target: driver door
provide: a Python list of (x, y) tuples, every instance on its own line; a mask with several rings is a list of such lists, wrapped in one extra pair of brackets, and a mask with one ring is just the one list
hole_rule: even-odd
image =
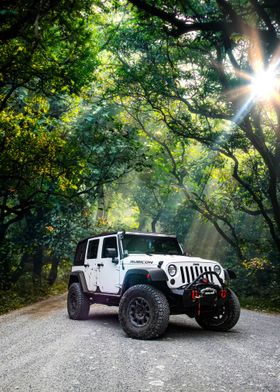
[[(119, 286), (120, 280), (120, 263), (119, 250), (118, 245), (117, 236), (112, 236), (103, 238), (101, 257), (97, 263), (98, 269), (97, 280), (97, 284), (99, 287), (101, 292), (104, 293), (116, 294), (119, 292), (120, 284)], [(117, 263), (112, 261), (112, 257), (108, 257), (108, 249), (116, 249), (116, 255), (115, 260), (118, 261)]]

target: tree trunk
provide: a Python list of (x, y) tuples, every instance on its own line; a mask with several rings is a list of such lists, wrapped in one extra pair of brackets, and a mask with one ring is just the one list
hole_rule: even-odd
[(159, 211), (153, 218), (151, 224), (152, 232), (156, 233), (156, 228), (157, 222), (158, 222), (161, 215), (161, 212), (163, 211)]
[(32, 277), (34, 286), (35, 285), (41, 286), (41, 277), (43, 262), (43, 247), (41, 246), (39, 246), (34, 253), (33, 258), (33, 270)]
[(105, 220), (107, 219), (107, 215), (105, 202), (105, 198), (104, 185), (102, 185), (98, 188), (97, 201), (97, 208), (96, 221)]
[(11, 269), (10, 262), (7, 249), (5, 249), (3, 242), (0, 248), (0, 290), (7, 290), (10, 288), (11, 284)]
[(51, 269), (48, 278), (48, 282), (51, 287), (55, 282), (57, 277), (58, 264), (59, 266), (60, 259), (56, 257), (55, 256), (52, 260)]
[(16, 270), (12, 275), (11, 279), (12, 283), (16, 283), (20, 277), (24, 274), (25, 270), (25, 266), (27, 265), (30, 260), (30, 256), (28, 253), (24, 252), (21, 257), (21, 260), (19, 265)]

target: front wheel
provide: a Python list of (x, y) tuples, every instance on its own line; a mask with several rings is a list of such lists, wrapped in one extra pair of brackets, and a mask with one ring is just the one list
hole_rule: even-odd
[(165, 331), (168, 325), (170, 311), (168, 302), (164, 294), (154, 287), (143, 284), (138, 284), (128, 289), (123, 296), (120, 302), (119, 309), (119, 320), (123, 329), (130, 337), (140, 339), (152, 339), (161, 336)]
[(80, 320), (86, 319), (88, 317), (90, 305), (90, 301), (88, 297), (86, 296), (82, 290), (81, 286), (79, 283), (75, 282), (76, 283), (72, 283), (70, 287), (68, 292), (67, 303), (67, 308), (69, 316), (71, 319)]
[(216, 314), (211, 316), (207, 315), (201, 314), (195, 317), (198, 324), (204, 329), (216, 331), (227, 331), (234, 327), (238, 321), (240, 316), (240, 304), (238, 299), (236, 295), (233, 291), (229, 289), (228, 292), (228, 297), (224, 305), (220, 307)]

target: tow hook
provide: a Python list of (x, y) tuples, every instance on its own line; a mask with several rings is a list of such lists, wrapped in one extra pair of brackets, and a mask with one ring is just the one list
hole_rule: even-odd
[(191, 293), (192, 295), (192, 299), (193, 301), (198, 299), (203, 297), (200, 295), (199, 296), (199, 291), (195, 289), (194, 290), (193, 289)]
[(222, 299), (226, 299), (227, 295), (227, 290), (223, 289), (220, 291), (220, 295)]

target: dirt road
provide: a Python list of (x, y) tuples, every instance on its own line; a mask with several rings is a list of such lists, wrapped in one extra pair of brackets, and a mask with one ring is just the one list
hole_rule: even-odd
[(231, 332), (225, 333), (204, 332), (194, 321), (185, 316), (171, 316), (168, 330), (162, 339), (151, 341), (139, 341), (128, 338), (118, 324), (118, 309), (97, 305), (92, 306), (89, 321), (73, 321), (68, 318), (65, 303), (65, 295), (47, 300), (0, 317), (0, 390), (5, 392), (14, 391), (58, 392), (123, 391), (175, 391), (194, 392), (223, 391), (254, 392), (263, 391), (280, 392), (280, 316), (243, 310), (239, 323)]

